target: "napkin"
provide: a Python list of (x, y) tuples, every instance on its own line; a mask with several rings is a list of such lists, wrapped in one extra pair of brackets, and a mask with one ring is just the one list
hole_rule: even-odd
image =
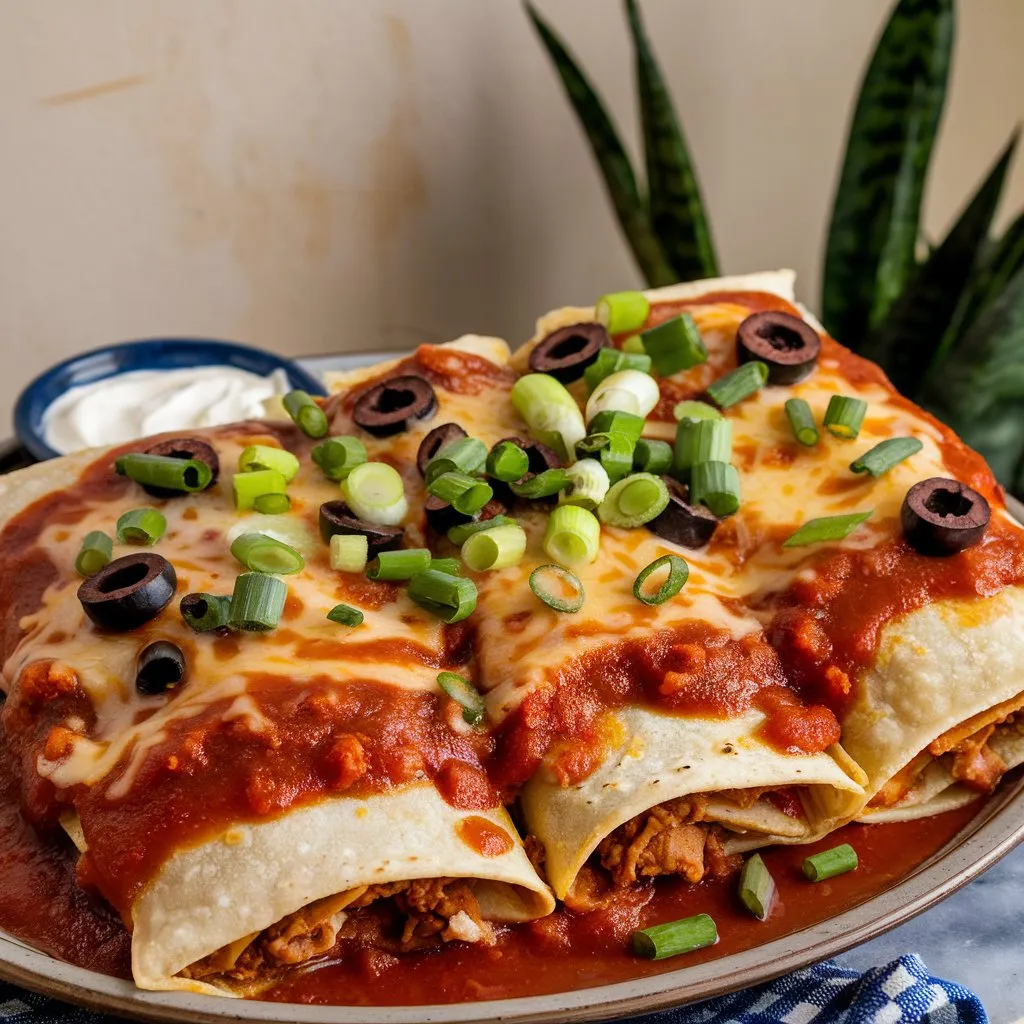
[[(977, 996), (961, 985), (931, 977), (920, 958), (911, 954), (862, 974), (825, 962), (768, 983), (689, 1007), (631, 1019), (630, 1024), (898, 1024), (988, 1024), (988, 1018)], [(14, 1024), (116, 1024), (114, 1018), (96, 1014), (0, 982), (0, 1023)]]

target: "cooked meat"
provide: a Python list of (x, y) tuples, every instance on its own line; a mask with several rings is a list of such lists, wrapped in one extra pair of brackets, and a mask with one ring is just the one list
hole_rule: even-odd
[[(693, 883), (699, 882), (707, 872), (717, 875), (733, 869), (736, 860), (726, 857), (717, 833), (717, 827), (702, 823), (706, 802), (703, 796), (697, 795), (668, 802), (654, 807), (620, 826), (599, 844), (597, 854), (600, 865), (608, 872), (615, 887), (630, 885), (641, 878), (665, 875), (681, 875)], [(591, 901), (602, 898), (591, 892)], [(579, 893), (579, 898), (584, 898), (584, 890)]]
[(992, 792), (1007, 769), (1005, 762), (989, 747), (987, 742), (995, 728), (995, 724), (991, 724), (959, 743), (953, 750), (953, 759), (951, 769), (952, 776), (971, 788), (984, 793)]
[[(381, 884), (348, 891), (307, 905), (259, 934), (217, 951), (183, 971), (182, 976), (197, 979), (219, 976), (244, 984), (272, 977), (285, 966), (300, 964), (333, 951), (343, 943), (369, 945), (388, 953), (406, 952), (456, 940), (491, 944), (495, 940), (491, 926), (482, 919), (478, 902), (468, 882), (460, 879), (440, 878)], [(383, 926), (390, 918), (382, 918), (368, 908), (387, 899), (403, 918), (401, 935), (386, 934)]]
[(396, 896), (396, 904), (406, 918), (401, 941), (403, 949), (416, 949), (434, 942), (423, 943), (423, 939), (434, 940), (438, 933), (443, 941), (457, 939), (493, 944), (494, 938), (492, 928), (481, 918), (479, 904), (467, 881), (448, 879), (425, 879), (411, 882), (405, 891)]
[(743, 862), (742, 856), (737, 854), (727, 855), (721, 836), (721, 831), (718, 827), (712, 826), (707, 831), (704, 853), (705, 874), (713, 878), (722, 878), (741, 869)]

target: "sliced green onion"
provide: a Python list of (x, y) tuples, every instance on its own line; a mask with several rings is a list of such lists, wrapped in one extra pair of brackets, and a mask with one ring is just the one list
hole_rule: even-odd
[(429, 568), (435, 570), (452, 575), (459, 575), (461, 572), (462, 564), (458, 558), (450, 557), (445, 557), (441, 558), (432, 558)]
[(858, 436), (867, 410), (867, 402), (862, 399), (838, 395), (833, 395), (830, 399), (823, 421), (824, 425), (834, 436), (845, 439), (853, 439)]
[(605, 433), (588, 435), (576, 443), (576, 452), (577, 458), (585, 458), (589, 456), (598, 454), (600, 451), (608, 447), (610, 443), (610, 435)]
[(480, 440), (470, 437), (462, 437), (445, 445), (428, 463), (425, 474), (425, 479), (428, 485), (442, 475), (448, 473), (461, 473), (465, 475), (476, 475), (484, 472), (488, 454), (487, 446)]
[(581, 507), (570, 505), (561, 505), (552, 512), (548, 519), (542, 545), (545, 555), (564, 566), (577, 566), (594, 562), (598, 556), (600, 536), (600, 523), (593, 513)]
[(461, 548), (462, 559), (468, 568), (478, 572), (501, 569), (518, 564), (525, 552), (527, 537), (521, 526), (517, 524), (508, 524), (474, 534), (468, 538)]
[(636, 954), (647, 959), (658, 960), (714, 945), (718, 942), (718, 934), (715, 922), (709, 915), (701, 913), (695, 916), (651, 927), (634, 932), (632, 936), (633, 947)]
[(368, 537), (360, 534), (346, 535), (337, 534), (330, 537), (330, 565), (333, 570), (352, 573), (365, 571), (368, 559)]
[(116, 526), (116, 539), (120, 543), (149, 546), (155, 544), (165, 533), (167, 526), (166, 518), (158, 510), (146, 507), (127, 511), (118, 518)]
[(255, 471), (269, 469), (278, 471), (285, 479), (286, 483), (294, 479), (301, 467), (298, 458), (290, 452), (284, 449), (265, 445), (252, 445), (244, 449), (239, 456), (238, 466), (240, 471)]
[(427, 486), (428, 493), (448, 503), (457, 511), (467, 515), (475, 515), (493, 498), (493, 489), (485, 480), (459, 472), (447, 472), (436, 477)]
[(598, 456), (601, 465), (605, 470), (611, 483), (615, 483), (632, 472), (634, 459), (634, 443), (629, 437), (616, 433), (608, 435), (608, 444), (599, 451)]
[(783, 543), (783, 547), (791, 548), (829, 541), (843, 540), (851, 534), (873, 514), (873, 510), (862, 512), (830, 516), (813, 519), (805, 523), (787, 539)]
[(375, 580), (406, 580), (430, 568), (432, 559), (431, 552), (425, 548), (415, 548), (380, 552), (374, 560), (369, 563), (366, 573), (369, 578)]
[(255, 508), (255, 499), (262, 495), (274, 493), (284, 494), (286, 490), (286, 481), (280, 472), (268, 469), (234, 474), (232, 478), (232, 485), (236, 510), (243, 511)]
[(364, 615), (362, 611), (346, 604), (341, 603), (336, 605), (328, 612), (326, 617), (331, 621), (349, 627), (356, 627), (360, 625), (364, 622)]
[(669, 492), (663, 481), (658, 477), (648, 473), (635, 473), (614, 484), (598, 509), (598, 515), (602, 523), (623, 528), (634, 528), (653, 520), (665, 509), (669, 501)]
[(660, 395), (657, 383), (649, 374), (637, 370), (629, 369), (612, 374), (600, 382), (591, 394), (586, 407), (586, 422), (592, 422), (600, 412), (607, 410), (630, 413), (644, 419), (657, 405)]
[(849, 465), (853, 473), (867, 473), (876, 478), (891, 470), (897, 465), (922, 450), (923, 444), (918, 438), (902, 437), (884, 440), (856, 459)]
[(184, 622), (196, 633), (210, 632), (228, 626), (231, 597), (204, 593), (192, 593), (184, 596), (178, 606)]
[[(640, 335), (634, 334), (623, 341), (621, 345), (621, 353), (634, 354), (646, 355), (644, 347)], [(644, 369), (642, 366), (638, 368)]]
[(503, 441), (494, 446), (487, 457), (486, 466), (486, 475), (499, 480), (508, 483), (521, 479), (529, 470), (529, 457), (523, 449), (511, 441)]
[(460, 546), (471, 536), (479, 532), (516, 522), (516, 520), (506, 516), (498, 515), (490, 519), (457, 525), (447, 532), (447, 539), (456, 546)]
[(112, 557), (113, 541), (108, 535), (100, 531), (91, 531), (84, 537), (75, 562), (75, 569), (82, 577), (90, 577), (94, 575), (107, 565)]
[(733, 465), (723, 462), (701, 462), (692, 467), (690, 477), (690, 498), (692, 502), (704, 504), (714, 515), (720, 518), (735, 514), (739, 507), (740, 499), (740, 484), (738, 472)]
[(603, 380), (615, 373), (625, 370), (630, 369), (645, 373), (649, 372), (651, 368), (651, 358), (645, 353), (637, 353), (617, 350), (612, 348), (604, 348), (599, 351), (597, 358), (584, 370), (584, 379), (589, 391), (593, 391)]
[(258, 572), (248, 572), (240, 575), (236, 580), (229, 607), (228, 624), (231, 628), (247, 631), (268, 631), (276, 628), (283, 613), (288, 591), (286, 584), (277, 577)]
[(555, 495), (569, 486), (570, 480), (566, 470), (560, 469), (549, 469), (519, 482), (514, 482), (509, 486), (515, 495), (530, 499), (536, 499)]
[(729, 408), (760, 390), (766, 384), (768, 377), (768, 367), (764, 362), (754, 361), (742, 365), (708, 386), (707, 393), (721, 408)]
[(380, 525), (398, 525), (407, 513), (408, 505), (401, 476), (391, 465), (380, 462), (367, 462), (354, 468), (341, 485), (343, 497), (358, 518)]
[(587, 426), (588, 434), (615, 433), (621, 433), (635, 443), (640, 437), (644, 429), (645, 421), (643, 417), (621, 411), (611, 410), (606, 410), (597, 414)]
[(429, 569), (411, 578), (407, 592), (410, 598), (421, 607), (435, 615), (443, 621), (450, 624), (464, 619), (474, 611), (477, 601), (477, 588), (471, 579)]
[(623, 291), (607, 294), (598, 299), (595, 305), (595, 319), (605, 327), (611, 335), (616, 335), (636, 331), (643, 327), (649, 314), (650, 304), (646, 296), (640, 291)]
[(755, 853), (745, 861), (741, 874), (738, 891), (741, 901), (754, 916), (763, 922), (769, 916), (776, 891), (775, 882), (760, 854)]
[(287, 494), (278, 493), (260, 494), (255, 497), (253, 506), (256, 512), (268, 515), (278, 515), (286, 513), (290, 510), (291, 502)]
[(368, 460), (365, 445), (358, 438), (346, 435), (327, 438), (311, 450), (311, 457), (328, 479), (339, 482), (345, 479), (356, 466), (363, 464)]
[(566, 469), (569, 480), (569, 486), (559, 494), (559, 504), (577, 506), (593, 511), (604, 499), (610, 486), (609, 475), (599, 461), (589, 458), (582, 458)]
[(684, 478), (696, 464), (706, 462), (718, 462), (727, 463), (731, 460), (733, 429), (731, 420), (723, 418), (718, 419), (682, 420), (677, 425), (673, 467), (676, 475)]
[(695, 400), (685, 400), (676, 404), (673, 409), (674, 418), (678, 421), (688, 420), (717, 419), (722, 418), (721, 412), (707, 403)]
[(637, 443), (633, 452), (633, 468), (639, 471), (660, 475), (671, 471), (674, 459), (674, 451), (672, 445), (664, 441), (641, 438)]
[(855, 870), (858, 866), (858, 859), (857, 854), (853, 847), (848, 844), (843, 844), (828, 850), (812, 855), (803, 861), (802, 868), (804, 875), (811, 881), (822, 881)]
[(709, 354), (692, 317), (689, 313), (684, 313), (646, 331), (641, 336), (644, 349), (651, 357), (654, 370), (661, 376), (666, 377), (701, 364), (707, 360)]
[(277, 575), (287, 575), (302, 571), (306, 562), (300, 552), (288, 545), (266, 534), (260, 533), (244, 533), (235, 539), (230, 548), (231, 553), (247, 570)]
[(582, 583), (574, 573), (560, 565), (554, 564), (545, 564), (534, 569), (529, 578), (529, 585), (535, 596), (549, 607), (560, 613), (576, 613), (582, 608), (585, 600), (585, 593)]
[(812, 411), (808, 403), (803, 398), (791, 398), (785, 402), (785, 411), (794, 435), (799, 443), (808, 447), (813, 446), (817, 443), (819, 435)]
[(143, 485), (188, 493), (200, 491), (210, 485), (212, 472), (209, 466), (200, 460), (141, 453), (131, 453), (116, 460), (115, 468), (118, 473)]
[(474, 727), (481, 725), (484, 719), (485, 711), (485, 705), (482, 697), (478, 690), (464, 677), (456, 673), (448, 671), (438, 673), (437, 681), (441, 690), (461, 707), (464, 721)]
[(297, 389), (285, 395), (282, 400), (285, 409), (291, 418), (308, 437), (315, 438), (322, 438), (328, 431), (328, 421), (326, 415), (319, 405), (304, 391)]
[(526, 423), (530, 432), (535, 438), (555, 451), (563, 462), (570, 461), (575, 445), (586, 433), (583, 417), (575, 400), (561, 383), (547, 374), (533, 373), (519, 378), (512, 388), (511, 397), (513, 406)]
[[(689, 568), (685, 560), (675, 554), (667, 554), (650, 563), (636, 577), (633, 587), (633, 594), (641, 602), (650, 606), (660, 605), (680, 592), (688, 579)], [(666, 578), (655, 592), (651, 593), (645, 589), (645, 583), (652, 574), (667, 567), (668, 571)]]

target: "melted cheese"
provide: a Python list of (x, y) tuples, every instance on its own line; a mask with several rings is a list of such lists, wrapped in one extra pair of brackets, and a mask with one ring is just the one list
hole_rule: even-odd
[[(213, 435), (223, 469), (219, 482), (209, 491), (160, 503), (169, 526), (154, 550), (174, 564), (179, 582), (175, 599), (143, 632), (100, 635), (85, 615), (76, 593), (81, 581), (73, 569), (82, 536), (93, 529), (112, 534), (119, 515), (150, 500), (135, 487), (119, 502), (96, 503), (72, 529), (62, 523), (44, 527), (38, 541), (58, 567), (58, 580), (45, 591), (40, 609), (20, 622), (26, 635), (2, 669), (8, 687), (29, 663), (52, 660), (73, 669), (93, 706), (97, 720), (86, 736), (81, 721), (63, 723), (76, 735), (68, 752), (57, 761), (39, 755), (36, 771), (60, 788), (96, 784), (126, 759), (110, 789), (112, 799), (128, 793), (150, 750), (165, 740), (170, 724), (198, 716), (217, 701), (229, 701), (227, 717), (241, 719), (255, 732), (268, 725), (248, 691), (251, 678), (277, 676), (281, 685), (296, 686), (315, 678), (364, 679), (409, 689), (437, 692), (437, 674), (444, 643), (444, 624), (410, 600), (403, 589), (381, 607), (348, 595), (343, 577), (329, 568), (329, 550), (319, 539), (317, 517), (320, 503), (341, 498), (338, 485), (326, 480), (308, 457), (288, 489), (293, 505), (288, 518), (304, 521), (315, 542), (306, 548), (306, 567), (288, 578), (289, 602), (279, 628), (271, 634), (244, 634), (223, 653), (215, 636), (193, 634), (176, 610), (179, 598), (190, 591), (229, 594), (241, 567), (229, 553), (230, 542), (248, 518), (262, 528), (267, 517), (237, 514), (232, 503), (231, 477), (242, 449), (249, 443), (277, 443), (264, 437), (230, 438)], [(401, 468), (411, 508), (405, 528), (408, 547), (424, 544), (421, 513), (425, 493), (415, 463), (418, 446), (432, 426), (457, 420), (486, 441), (523, 432), (524, 426), (506, 401), (494, 409), (486, 430), (478, 431), (479, 396), (437, 390), (439, 406), (436, 416), (393, 439), (364, 438), (370, 459), (385, 458)], [(142, 644), (158, 638), (176, 642), (187, 652), (188, 679), (171, 695), (145, 697), (134, 688), (135, 668)], [(326, 619), (327, 612), (339, 601), (362, 608), (365, 624), (350, 630)], [(503, 362), (501, 344), (494, 339), (477, 339), (476, 348)], [(332, 434), (354, 432), (343, 413), (332, 423)], [(114, 557), (140, 550), (115, 543)], [(376, 375), (380, 368), (368, 368), (350, 383)], [(425, 652), (421, 660), (407, 653), (410, 644)]]
[[(546, 507), (541, 504), (520, 514), (529, 542), (520, 566), (475, 576), (480, 596), (473, 620), (477, 633), (476, 683), (487, 693), (490, 720), (496, 724), (565, 660), (629, 637), (697, 620), (740, 637), (760, 631), (763, 624), (747, 606), (753, 596), (786, 587), (799, 575), (808, 577), (822, 546), (784, 550), (780, 541), (810, 518), (874, 509), (873, 518), (837, 547), (872, 548), (898, 535), (901, 500), (911, 484), (928, 476), (946, 475), (939, 429), (881, 384), (850, 384), (835, 360), (824, 358), (809, 379), (791, 388), (767, 388), (728, 411), (734, 427), (734, 460), (741, 472), (742, 502), (739, 513), (720, 527), (711, 544), (701, 552), (679, 549), (646, 530), (603, 528), (598, 561), (577, 570), (586, 592), (586, 604), (577, 615), (560, 615), (539, 602), (527, 586), (532, 569), (548, 561), (541, 548)], [(236, 653), (221, 657), (214, 637), (191, 635), (172, 604), (156, 621), (159, 635), (191, 648), (189, 682), (173, 697), (140, 697), (132, 683), (140, 642), (136, 635), (98, 637), (78, 603), (73, 565), (81, 536), (93, 528), (110, 532), (119, 513), (144, 501), (137, 490), (119, 504), (96, 506), (76, 528), (48, 526), (39, 539), (61, 570), (38, 612), (22, 622), (28, 634), (3, 670), (12, 681), (27, 663), (47, 658), (66, 663), (77, 673), (96, 710), (96, 724), (61, 761), (39, 760), (38, 771), (62, 787), (99, 781), (128, 753), (127, 765), (113, 795), (129, 788), (147, 750), (161, 741), (170, 723), (202, 713), (213, 701), (230, 700), (229, 716), (243, 719), (253, 731), (265, 726), (247, 690), (250, 676), (269, 674), (294, 687), (313, 677), (365, 678), (412, 689), (435, 691), (437, 667), (410, 657), (395, 640), (435, 653), (442, 649), (443, 627), (401, 593), (381, 608), (364, 607), (365, 625), (346, 631), (324, 617), (337, 601), (359, 605), (339, 589), (340, 578), (329, 569), (327, 546), (315, 545), (302, 572), (287, 579), (293, 608), (275, 635), (240, 637)], [(224, 473), (216, 491), (165, 503), (169, 531), (157, 547), (178, 569), (180, 595), (194, 590), (228, 594), (239, 568), (226, 549), (239, 521), (230, 497), (230, 472), (248, 438), (217, 442)], [(370, 459), (385, 458), (403, 473), (411, 511), (405, 528), (408, 547), (425, 544), (419, 512), (425, 493), (415, 463), (418, 446), (430, 428), (454, 421), (488, 445), (507, 435), (527, 435), (509, 400), (509, 380), (496, 378), (457, 394), (438, 389), (439, 410), (433, 418), (389, 439), (364, 438)], [(862, 397), (870, 407), (858, 440), (844, 442), (823, 431), (817, 447), (804, 449), (793, 440), (782, 406), (793, 395), (807, 399), (819, 423), (833, 393)], [(697, 391), (735, 364), (735, 330), (749, 311), (738, 304), (695, 304), (690, 310), (710, 352), (707, 362), (676, 379)], [(683, 555), (690, 567), (689, 582), (677, 598), (653, 609), (639, 604), (631, 593), (640, 569), (669, 551)], [(853, 476), (848, 463), (885, 437), (919, 437), (924, 450), (879, 479)], [(338, 497), (338, 490), (307, 460), (289, 490), (294, 511), (315, 535), (319, 503)], [(523, 370), (532, 343), (560, 326), (593, 318), (592, 308), (558, 310), (541, 319), (537, 338), (515, 354), (511, 364)], [(455, 346), (504, 364), (508, 352), (501, 342), (472, 336)], [(378, 365), (343, 375), (341, 382), (349, 389), (383, 372)], [(650, 421), (647, 436), (673, 439), (676, 424)], [(354, 430), (344, 413), (336, 414), (332, 433)], [(581, 382), (571, 387), (582, 405), (586, 398)], [(443, 539), (436, 554), (457, 554)], [(785, 296), (789, 278), (777, 286)]]

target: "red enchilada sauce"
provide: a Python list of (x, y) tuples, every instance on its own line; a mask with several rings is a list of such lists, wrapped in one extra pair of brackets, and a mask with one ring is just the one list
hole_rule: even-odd
[[(880, 893), (943, 847), (970, 819), (977, 809), (971, 805), (937, 817), (909, 823), (847, 826), (811, 847), (777, 847), (761, 852), (778, 885), (778, 901), (770, 918), (761, 924), (744, 910), (735, 896), (735, 879), (708, 880), (696, 886), (669, 880), (641, 886), (613, 909), (578, 915), (563, 908), (535, 923), (500, 928), (498, 945), (490, 948), (453, 943), (435, 951), (397, 957), (367, 949), (353, 951), (345, 962), (294, 977), (262, 997), (275, 1001), (347, 1005), (420, 1004), (526, 996), (582, 988), (661, 973), (746, 949), (832, 917)], [(76, 872), (77, 852), (62, 832), (40, 833), (26, 823), (20, 810), (15, 771), (6, 739), (0, 733), (0, 927), (54, 956), (102, 973), (130, 979), (130, 937), (116, 915)], [(713, 948), (659, 962), (639, 960), (630, 950), (629, 935), (633, 929), (702, 912), (711, 914), (718, 924), (720, 943)], [(861, 861), (857, 871), (812, 886), (799, 871), (803, 857), (842, 842), (853, 844)], [(480, 842), (495, 842), (488, 833)]]

